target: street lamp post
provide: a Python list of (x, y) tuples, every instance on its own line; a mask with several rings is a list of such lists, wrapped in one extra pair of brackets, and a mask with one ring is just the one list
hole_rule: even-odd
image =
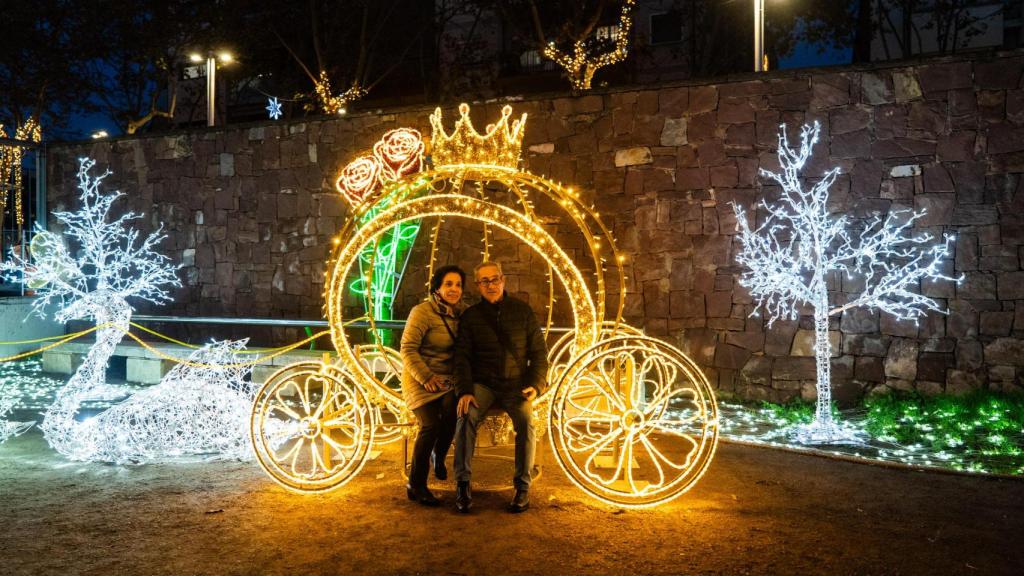
[[(207, 126), (212, 128), (215, 124), (215, 120), (216, 110), (215, 106), (216, 86), (216, 71), (218, 59), (223, 64), (231, 63), (234, 59), (233, 55), (229, 52), (223, 51), (216, 53), (208, 50), (205, 60), (206, 86), (207, 114)], [(204, 60), (203, 56), (198, 53), (191, 53), (190, 60), (195, 63), (202, 63)]]
[(764, 58), (764, 0), (753, 0), (754, 4), (754, 71), (759, 72), (766, 71), (767, 67)]

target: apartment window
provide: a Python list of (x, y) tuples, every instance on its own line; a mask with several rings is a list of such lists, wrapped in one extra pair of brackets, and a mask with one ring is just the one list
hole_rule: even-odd
[(650, 16), (651, 44), (664, 44), (678, 42), (682, 41), (682, 18), (680, 12), (674, 11), (660, 14), (655, 14)]
[(615, 41), (619, 35), (620, 27), (617, 23), (616, 25), (603, 26), (599, 27), (595, 30), (594, 37), (599, 40), (604, 40)]

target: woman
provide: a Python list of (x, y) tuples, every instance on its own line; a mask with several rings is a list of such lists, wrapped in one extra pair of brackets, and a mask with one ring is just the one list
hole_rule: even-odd
[(411, 309), (401, 340), (401, 354), (403, 362), (402, 391), (407, 407), (413, 411), (419, 423), (419, 429), (414, 447), (407, 491), (408, 498), (428, 506), (437, 506), (441, 502), (427, 489), (428, 465), (433, 461), (435, 477), (442, 480), (448, 478), (444, 460), (454, 436), (456, 423), (456, 403), (452, 384), (454, 343), (458, 328), (459, 316), (463, 308), (461, 301), (466, 273), (457, 266), (449, 265), (437, 269), (431, 278), (429, 299)]

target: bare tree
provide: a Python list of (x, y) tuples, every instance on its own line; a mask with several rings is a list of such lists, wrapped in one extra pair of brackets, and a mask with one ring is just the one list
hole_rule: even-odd
[(589, 0), (565, 2), (538, 2), (534, 0), (503, 0), (498, 2), (505, 20), (522, 29), (529, 27), (532, 31), (533, 39), (532, 46), (540, 53), (560, 66), (576, 92), (591, 89), (594, 74), (601, 68), (623, 61), (628, 55), (632, 29), (632, 14), (636, 0)]
[(313, 106), (329, 114), (344, 112), (349, 104), (364, 97), (405, 62), (406, 55), (421, 41), (425, 27), (420, 25), (423, 14), (433, 15), (433, 5), (412, 0), (309, 0), (305, 3), (286, 3), (265, 11), (262, 19), (278, 45), (284, 49), (312, 85), (313, 89), (309, 94)]

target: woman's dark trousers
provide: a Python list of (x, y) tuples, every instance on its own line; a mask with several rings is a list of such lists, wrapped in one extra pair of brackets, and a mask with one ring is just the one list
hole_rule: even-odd
[(420, 426), (415, 442), (409, 476), (409, 484), (414, 487), (426, 487), (430, 468), (430, 458), (432, 451), (438, 460), (443, 462), (454, 437), (457, 419), (455, 394), (449, 391), (444, 396), (413, 410)]

